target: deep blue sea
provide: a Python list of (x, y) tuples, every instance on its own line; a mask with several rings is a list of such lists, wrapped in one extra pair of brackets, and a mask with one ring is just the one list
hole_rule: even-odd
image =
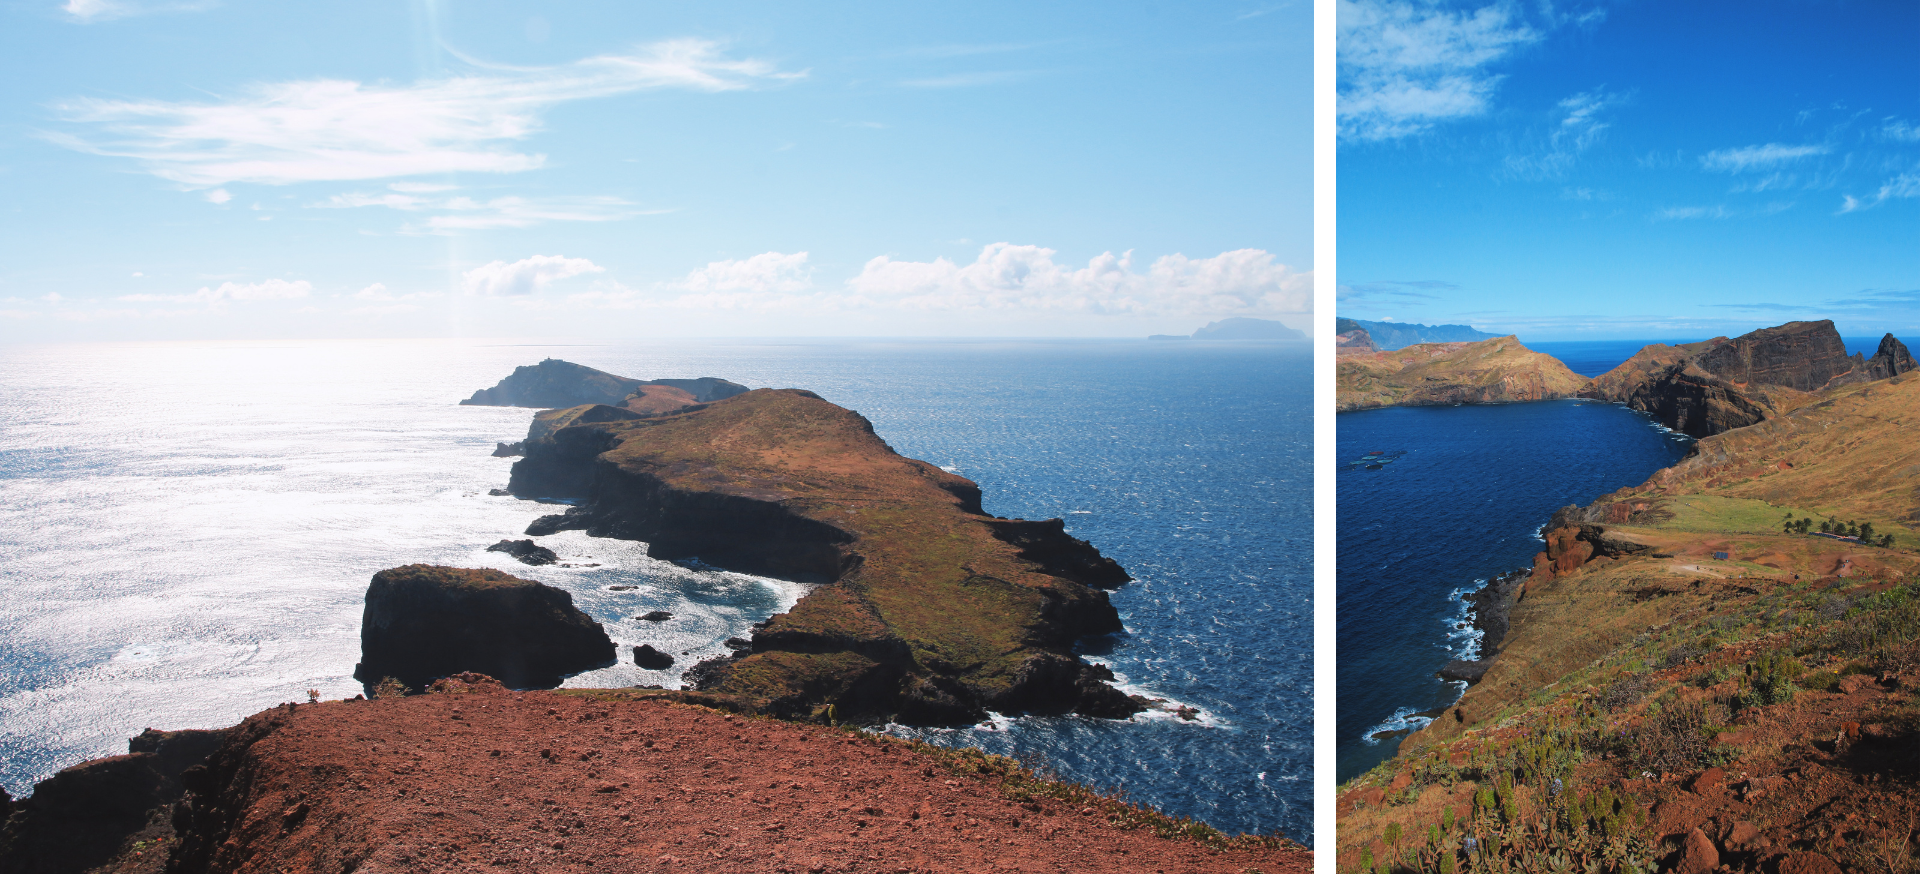
[[(1478, 648), (1477, 632), (1461, 627), (1467, 615), (1462, 597), (1498, 573), (1526, 566), (1542, 545), (1538, 531), (1554, 511), (1645, 480), (1651, 473), (1684, 457), (1691, 442), (1658, 426), (1642, 414), (1611, 404), (1568, 400), (1504, 405), (1394, 408), (1338, 414), (1338, 457), (1343, 463), (1373, 452), (1405, 452), (1377, 469), (1340, 468), (1337, 481), (1337, 562), (1338, 658), (1336, 780), (1344, 782), (1395, 754), (1399, 739), (1374, 740), (1374, 734), (1425, 725), (1418, 713), (1446, 706), (1465, 688), (1433, 676), (1449, 659), (1471, 656)], [(1529, 348), (1555, 355), (1584, 376), (1609, 370), (1646, 344), (1635, 342), (1529, 343)]]
[[(532, 410), (457, 406), (457, 401), (524, 365), (552, 355), (632, 377), (721, 376), (756, 387), (804, 387), (865, 414), (896, 450), (966, 474), (982, 485), (988, 512), (1033, 519), (1057, 516), (1138, 578), (1112, 595), (1128, 631), (1089, 647), (1134, 689), (1199, 707), (1201, 720), (998, 719), (971, 729), (916, 733), (940, 743), (981, 745), (1229, 831), (1278, 832), (1311, 839), (1311, 388), (1308, 344), (1163, 344), (1127, 341), (684, 342), (623, 346), (492, 345), (471, 342), (193, 343), (0, 348), (0, 642), (0, 783), (17, 796), (62, 766), (126, 750), (125, 739), (145, 728), (216, 727), (318, 688), (326, 698), (352, 695), (363, 594), (373, 572), (410, 561), (495, 567), (564, 588), (623, 645), (647, 642), (702, 657), (803, 594), (790, 583), (652, 561), (642, 545), (570, 532), (540, 540), (567, 558), (600, 568), (530, 568), (483, 549), (552, 509), (486, 493), (505, 484), (510, 460), (489, 457), (494, 442), (523, 436)], [(678, 682), (677, 676), (627, 665), (572, 677), (574, 687)], [(657, 607), (675, 613), (671, 631), (629, 619)]]

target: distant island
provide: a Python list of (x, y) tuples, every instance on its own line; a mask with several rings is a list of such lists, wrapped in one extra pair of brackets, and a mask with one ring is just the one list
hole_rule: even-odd
[(1365, 340), (1376, 351), (1391, 351), (1422, 343), (1462, 343), (1496, 338), (1502, 335), (1480, 331), (1464, 325), (1443, 325), (1433, 326), (1411, 323), (1360, 320), (1342, 317), (1336, 319), (1335, 333), (1343, 337), (1358, 331), (1366, 335)]
[[(1624, 859), (1643, 870), (1876, 871), (1880, 859), (1854, 849), (1905, 843), (1908, 804), (1919, 794), (1908, 752), (1920, 737), (1909, 696), (1920, 673), (1920, 494), (1919, 373), (1903, 342), (1887, 334), (1873, 356), (1847, 355), (1831, 321), (1803, 321), (1677, 346), (1653, 344), (1575, 394), (1627, 405), (1698, 439), (1685, 459), (1644, 481), (1542, 520), (1543, 548), (1528, 567), (1500, 576), (1473, 597), (1478, 625), (1507, 629), (1475, 662), (1454, 662), (1441, 675), (1471, 683), (1462, 697), (1400, 743), (1399, 755), (1344, 785), (1338, 797), (1337, 867), (1395, 867), (1391, 836), (1440, 834), (1443, 846), (1458, 847), (1461, 823), (1541, 823), (1527, 847), (1556, 846), (1573, 867)], [(1434, 374), (1460, 391), (1470, 383), (1442, 370)]]
[(1245, 317), (1234, 317), (1212, 322), (1198, 329), (1191, 335), (1150, 335), (1148, 339), (1158, 341), (1173, 341), (1191, 339), (1218, 341), (1243, 340), (1308, 340), (1306, 334), (1279, 321)]

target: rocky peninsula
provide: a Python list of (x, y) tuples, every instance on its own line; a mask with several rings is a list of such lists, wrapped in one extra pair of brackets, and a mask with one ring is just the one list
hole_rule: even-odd
[(804, 390), (762, 390), (650, 417), (600, 404), (542, 413), (508, 484), (513, 495), (573, 501), (572, 510), (534, 522), (530, 535), (580, 528), (593, 535), (645, 541), (651, 556), (818, 584), (788, 613), (771, 618), (739, 657), (703, 664), (690, 675), (700, 689), (750, 699), (767, 712), (797, 718), (966, 725), (994, 711), (1126, 717), (1144, 706), (1107, 685), (1112, 675), (1072, 654), (1075, 640), (1121, 629), (1105, 591), (1130, 579), (1122, 568), (1067, 532), (1060, 520), (1032, 522), (984, 514), (976, 483), (892, 451), (864, 418)]
[(1845, 355), (1829, 322), (1801, 322), (1696, 344), (1651, 347), (1593, 384), (1591, 396), (1612, 398), (1707, 433), (1684, 461), (1585, 506), (1560, 509), (1543, 529), (1546, 544), (1514, 597), (1502, 651), (1458, 702), (1400, 745), (1400, 755), (1344, 786), (1338, 800), (1340, 866), (1396, 853), (1380, 836), (1442, 829), (1442, 845), (1460, 846), (1461, 825), (1508, 836), (1497, 848), (1507, 858), (1555, 847), (1571, 863), (1693, 871), (1865, 871), (1913, 859), (1906, 813), (1920, 796), (1920, 769), (1907, 751), (1920, 734), (1920, 589), (1912, 588), (1920, 569), (1920, 444), (1909, 429), (1920, 420), (1920, 383), (1899, 340), (1887, 336), (1872, 357)]
[(1342, 333), (1336, 365), (1336, 410), (1342, 412), (1398, 405), (1443, 405), (1499, 403), (1556, 399), (1577, 396), (1589, 383), (1552, 356), (1530, 351), (1514, 335), (1472, 342), (1424, 343), (1387, 351), (1365, 351), (1373, 345), (1361, 334)]

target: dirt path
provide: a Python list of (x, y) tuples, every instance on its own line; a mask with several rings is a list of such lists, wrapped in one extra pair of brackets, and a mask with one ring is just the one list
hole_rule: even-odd
[(242, 754), (232, 745), (209, 763), (210, 774), (227, 785), (224, 809), (196, 808), (197, 825), (177, 861), (208, 853), (211, 871), (376, 872), (482, 871), (603, 872), (1307, 872), (1312, 853), (1284, 848), (1222, 849), (1109, 824), (1114, 812), (1045, 798), (1017, 801), (988, 779), (961, 776), (902, 742), (661, 702), (596, 700), (564, 694), (498, 692), (283, 707), (251, 718), (236, 731), (259, 738)]

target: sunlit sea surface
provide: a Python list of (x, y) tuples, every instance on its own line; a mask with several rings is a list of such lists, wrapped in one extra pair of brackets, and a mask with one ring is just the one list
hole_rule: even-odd
[[(317, 688), (325, 698), (352, 696), (363, 594), (374, 571), (413, 562), (497, 568), (566, 589), (622, 646), (648, 642), (680, 659), (674, 670), (650, 673), (628, 664), (575, 676), (567, 686), (678, 685), (678, 672), (804, 594), (795, 584), (650, 560), (643, 544), (568, 533), (538, 539), (578, 568), (528, 567), (484, 548), (557, 508), (486, 494), (505, 484), (511, 460), (489, 457), (495, 442), (523, 437), (532, 410), (456, 405), (521, 365), (554, 356), (637, 378), (719, 376), (755, 387), (804, 387), (865, 414), (894, 448), (979, 481), (989, 513), (1037, 519), (1057, 516), (1139, 578), (1112, 595), (1128, 633), (1092, 642), (1087, 654), (1111, 665), (1130, 689), (1199, 707), (1200, 720), (998, 719), (973, 729), (900, 732), (1009, 754), (1229, 831), (1279, 831), (1305, 841), (1311, 824), (1311, 393), (1308, 345), (1105, 342), (689, 342), (620, 346), (539, 346), (433, 341), (77, 345), (0, 348), (0, 785), (16, 795), (67, 764), (119, 752), (143, 728), (219, 727)], [(658, 625), (632, 619), (657, 608), (676, 617)]]

